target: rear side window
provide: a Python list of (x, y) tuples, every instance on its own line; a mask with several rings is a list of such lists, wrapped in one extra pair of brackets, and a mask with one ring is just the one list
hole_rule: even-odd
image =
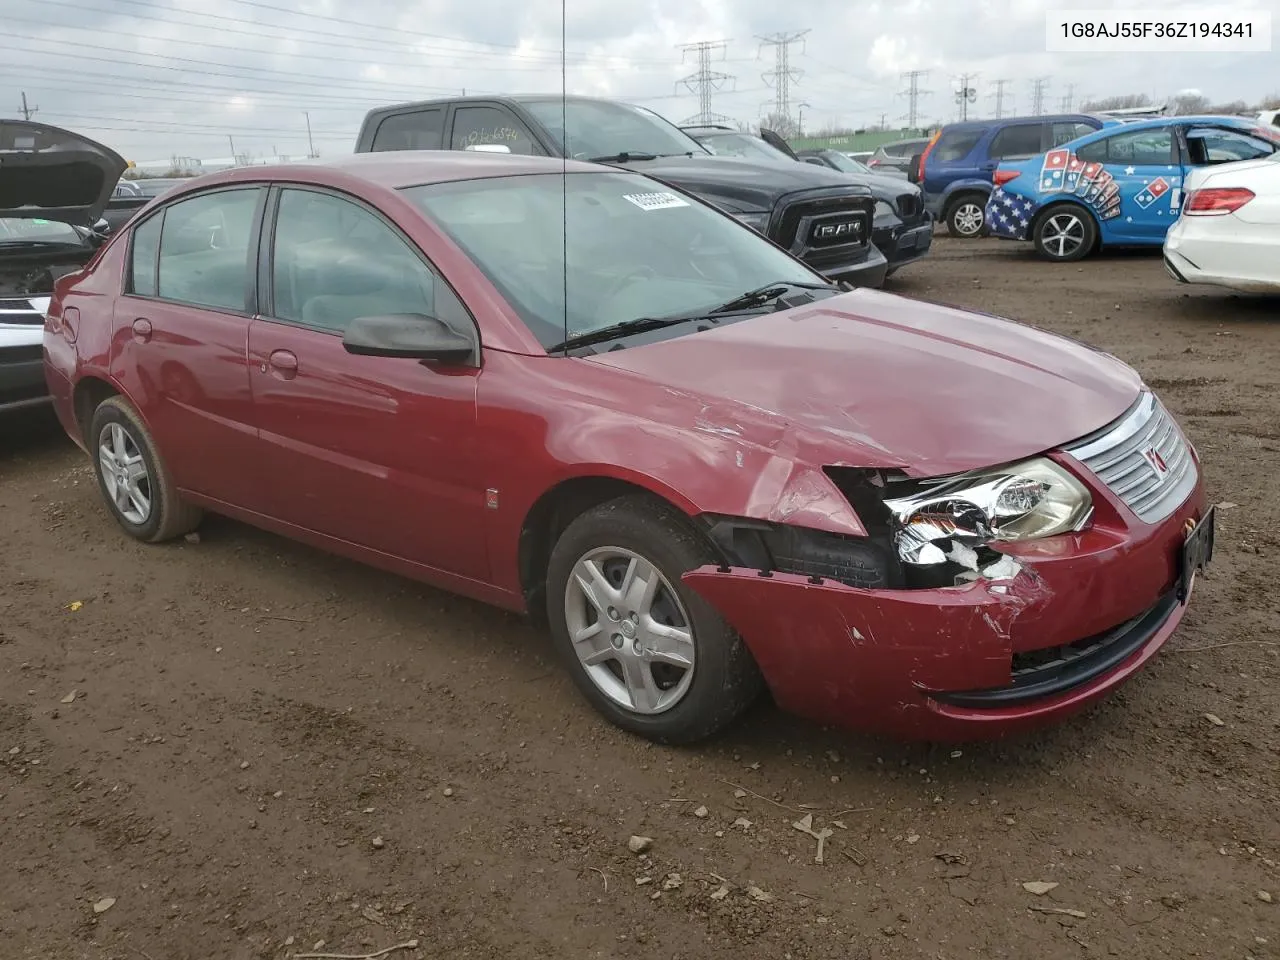
[(205, 194), (166, 207), (159, 251), (158, 297), (194, 305), (239, 312), (246, 312), (250, 269), (250, 245), (261, 188), (244, 188)]
[(1061, 122), (1052, 124), (1052, 146), (1055, 147), (1093, 132), (1095, 128), (1083, 122)]
[(382, 120), (377, 129), (371, 147), (371, 151), (418, 150), (440, 150), (443, 144), (444, 109), (433, 109), (393, 115)]
[(1010, 125), (999, 131), (993, 139), (990, 149), (990, 159), (1025, 159), (1041, 153), (1042, 123)]
[(972, 151), (982, 137), (982, 131), (963, 131), (943, 134), (931, 153), (930, 158), (944, 163), (962, 160)]
[(151, 217), (133, 230), (131, 255), (129, 292), (143, 297), (155, 297), (157, 293), (156, 265), (163, 219), (163, 212)]
[(1075, 151), (1079, 160), (1140, 165), (1168, 165), (1177, 161), (1172, 130), (1166, 127), (1131, 131), (1116, 134), (1083, 146)]
[(505, 109), (487, 106), (456, 107), (454, 115), (451, 149), (462, 150), (483, 146), (505, 146), (511, 154), (531, 155), (543, 153), (535, 144), (532, 135), (526, 127)]

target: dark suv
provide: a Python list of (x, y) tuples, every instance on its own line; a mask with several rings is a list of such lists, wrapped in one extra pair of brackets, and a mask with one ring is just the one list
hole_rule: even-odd
[(871, 241), (876, 202), (869, 189), (834, 171), (800, 163), (789, 166), (714, 155), (680, 129), (646, 108), (602, 99), (553, 95), (525, 95), (504, 97), (467, 97), (395, 105), (370, 111), (365, 118), (355, 152), (450, 149), (562, 157), (622, 167), (646, 175), (702, 199), (762, 233), (831, 280), (880, 287), (888, 270), (888, 261)]
[(937, 219), (945, 222), (951, 235), (962, 238), (978, 238), (984, 231), (984, 210), (993, 188), (993, 174), (999, 161), (1026, 159), (1119, 121), (1092, 115), (1068, 114), (970, 121), (944, 126), (927, 145), (911, 171), (911, 180), (922, 183), (927, 207)]

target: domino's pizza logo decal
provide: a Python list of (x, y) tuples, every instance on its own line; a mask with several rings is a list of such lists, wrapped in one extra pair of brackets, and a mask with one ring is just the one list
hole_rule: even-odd
[(1149, 183), (1135, 196), (1135, 201), (1140, 208), (1145, 210), (1158, 200), (1171, 189), (1171, 185), (1162, 177), (1159, 177)]
[[(1102, 221), (1113, 220), (1122, 214), (1120, 185), (1102, 163), (1083, 161), (1068, 150), (1059, 149), (1046, 152), (1039, 178), (1040, 192), (1048, 194), (1071, 194), (1088, 204)], [(1141, 211), (1147, 211), (1167, 196), (1171, 215), (1177, 215), (1181, 200), (1180, 177), (1168, 177), (1161, 176), (1143, 184), (1143, 188), (1133, 197), (1133, 201)], [(1124, 170), (1127, 176), (1133, 174), (1133, 167)], [(1163, 215), (1163, 209), (1155, 209), (1157, 215)]]

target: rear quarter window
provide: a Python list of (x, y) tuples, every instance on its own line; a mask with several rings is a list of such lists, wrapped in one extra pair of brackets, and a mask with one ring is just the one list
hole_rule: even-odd
[(442, 148), (443, 139), (444, 113), (442, 108), (397, 114), (384, 118), (377, 127), (370, 151), (419, 150), (437, 150)]

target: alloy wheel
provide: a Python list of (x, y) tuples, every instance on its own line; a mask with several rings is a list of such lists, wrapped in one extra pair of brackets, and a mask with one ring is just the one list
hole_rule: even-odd
[(98, 459), (104, 486), (112, 504), (119, 514), (131, 524), (140, 525), (147, 523), (152, 511), (152, 497), (150, 475), (138, 444), (126, 428), (118, 422), (108, 422), (99, 433)]
[(1086, 230), (1083, 221), (1074, 213), (1065, 212), (1052, 215), (1045, 223), (1041, 230), (1042, 248), (1055, 259), (1065, 259), (1077, 252), (1085, 242)]
[(588, 677), (605, 696), (627, 711), (649, 715), (662, 713), (676, 706), (689, 690), (695, 667), (696, 647), (690, 618), (673, 586), (651, 561), (624, 547), (599, 547), (583, 555), (574, 566), (565, 591), (566, 626), (575, 651)]
[(984, 211), (982, 207), (971, 201), (965, 201), (958, 206), (953, 214), (952, 221), (960, 235), (964, 237), (976, 236), (982, 229), (984, 222)]

